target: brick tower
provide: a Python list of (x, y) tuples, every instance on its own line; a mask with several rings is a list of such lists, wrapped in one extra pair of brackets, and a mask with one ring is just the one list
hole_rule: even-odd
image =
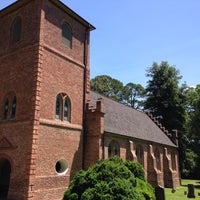
[(58, 0), (18, 0), (17, 2), (0, 11), (0, 122), (0, 199), (24, 200), (28, 199), (33, 200), (52, 200), (61, 199), (64, 192), (69, 183), (70, 179), (76, 171), (82, 168), (83, 164), (83, 132), (85, 101), (89, 92), (89, 39), (90, 31), (95, 28)]

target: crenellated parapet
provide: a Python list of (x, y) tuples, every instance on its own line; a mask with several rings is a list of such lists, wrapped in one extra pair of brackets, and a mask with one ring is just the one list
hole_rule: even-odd
[(97, 102), (96, 100), (96, 105), (93, 104), (93, 102), (88, 101), (86, 105), (86, 116), (87, 132), (91, 135), (98, 135), (102, 134), (104, 130), (103, 131), (104, 123), (104, 103), (103, 98), (98, 98)]
[(92, 104), (90, 100), (87, 101), (86, 106), (86, 110), (87, 114), (89, 112), (95, 113), (93, 112), (99, 112), (104, 113), (104, 105), (103, 98), (98, 98), (96, 102), (96, 105)]
[(174, 129), (173, 129), (171, 133), (155, 118), (152, 114), (153, 113), (147, 112), (146, 111), (147, 116), (163, 131), (170, 139), (178, 148), (178, 130)]
[(85, 142), (84, 153), (85, 156), (84, 161), (84, 169), (86, 169), (90, 166), (96, 163), (101, 157), (102, 153), (100, 153), (102, 148), (101, 147), (102, 142), (101, 141), (102, 136), (104, 132), (104, 102), (102, 98), (100, 98), (95, 102), (95, 106), (93, 101), (88, 101), (86, 105), (86, 126), (84, 144)]

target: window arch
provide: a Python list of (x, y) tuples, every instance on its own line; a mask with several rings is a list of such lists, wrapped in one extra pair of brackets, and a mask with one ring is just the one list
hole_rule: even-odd
[(17, 17), (14, 21), (12, 25), (11, 32), (11, 44), (15, 44), (16, 42), (20, 41), (21, 37), (21, 34), (22, 22), (20, 17)]
[(143, 149), (141, 145), (137, 145), (136, 148), (136, 152), (137, 160), (142, 166), (144, 162), (144, 153)]
[(59, 93), (61, 94), (58, 94), (56, 98), (55, 113), (55, 117), (56, 119), (60, 119), (62, 121), (70, 121), (71, 104), (70, 101), (69, 97), (65, 94), (63, 93)]
[(62, 26), (62, 42), (66, 47), (71, 48), (72, 48), (72, 32), (71, 28), (67, 23), (63, 23)]
[(156, 161), (156, 166), (158, 170), (161, 170), (161, 164), (160, 153), (158, 148), (156, 148), (154, 154)]
[(109, 143), (108, 148), (108, 157), (116, 156), (120, 156), (120, 149), (119, 144), (115, 141), (113, 140)]

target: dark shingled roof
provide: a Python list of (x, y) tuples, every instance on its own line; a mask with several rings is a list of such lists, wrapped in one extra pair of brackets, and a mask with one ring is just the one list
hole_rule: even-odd
[(139, 111), (128, 106), (122, 104), (109, 98), (95, 92), (91, 91), (90, 94), (91, 102), (95, 107), (95, 102), (100, 98), (104, 99), (105, 123), (104, 131), (107, 132), (117, 134), (134, 138), (151, 142), (153, 142), (170, 146), (177, 147), (160, 128), (148, 117), (146, 113)]

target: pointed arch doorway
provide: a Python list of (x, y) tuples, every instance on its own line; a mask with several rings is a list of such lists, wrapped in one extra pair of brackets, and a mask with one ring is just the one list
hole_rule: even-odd
[(10, 162), (6, 159), (2, 158), (0, 158), (0, 200), (3, 199), (7, 198), (9, 189), (10, 177), (11, 170), (11, 166)]

